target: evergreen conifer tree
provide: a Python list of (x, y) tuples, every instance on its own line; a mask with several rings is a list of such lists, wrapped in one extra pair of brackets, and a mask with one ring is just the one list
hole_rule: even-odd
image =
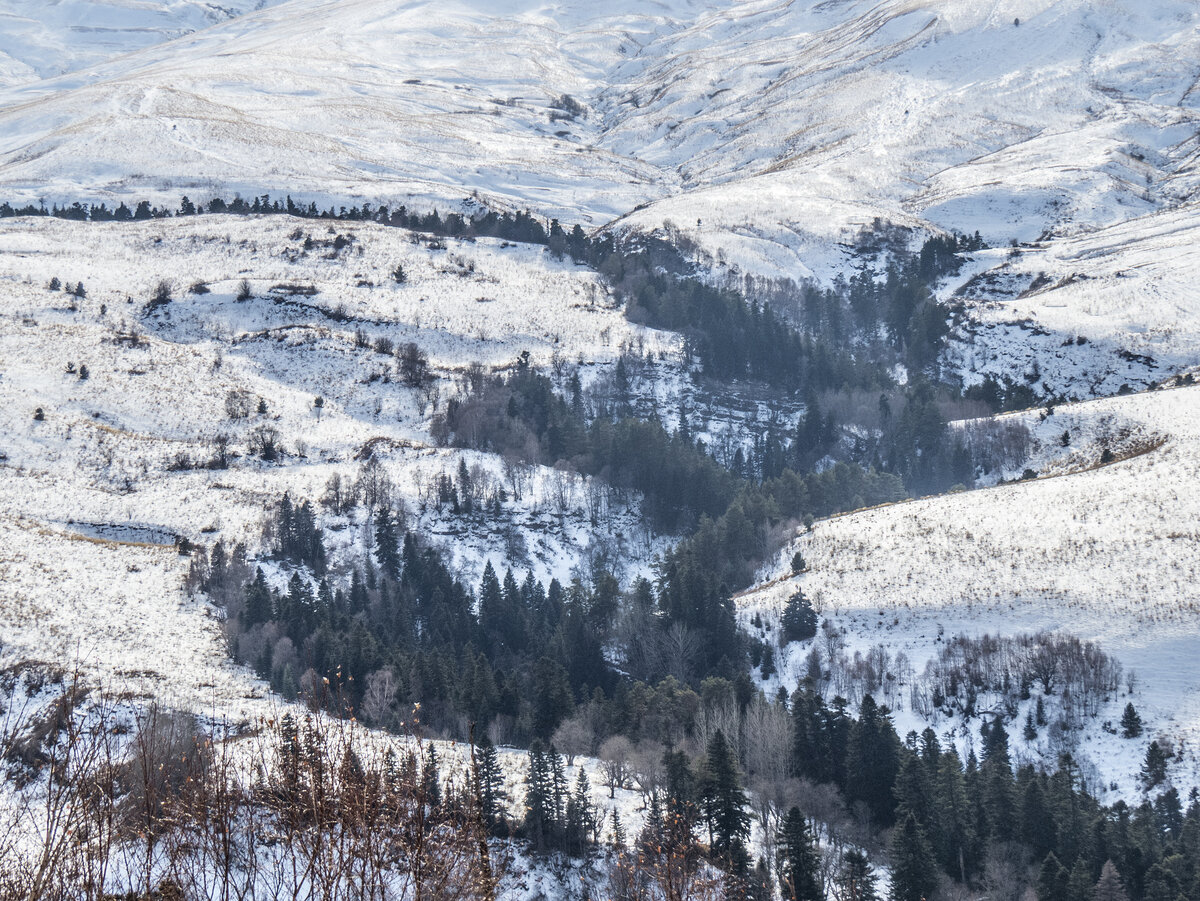
[(546, 754), (546, 758), (549, 776), (551, 807), (555, 834), (561, 834), (565, 820), (565, 814), (569, 790), (565, 773), (566, 769), (565, 761), (552, 743)]
[(1094, 887), (1093, 875), (1086, 861), (1081, 855), (1076, 861), (1071, 870), (1067, 886), (1067, 901), (1090, 901)]
[(984, 757), (981, 773), (983, 788), (983, 801), (990, 837), (994, 840), (1008, 840), (1013, 838), (1017, 814), (1007, 732), (1002, 721), (997, 717), (989, 723), (985, 721), (981, 727)]
[(889, 901), (923, 901), (929, 897), (936, 886), (937, 870), (931, 851), (914, 817), (910, 814), (896, 831), (891, 846), (892, 881)]
[(1149, 746), (1140, 772), (1142, 781), (1146, 788), (1152, 788), (1162, 783), (1166, 778), (1167, 755), (1157, 741), (1152, 741)]
[(935, 816), (934, 802), (935, 798), (928, 771), (924, 763), (915, 754), (905, 753), (893, 790), (897, 802), (896, 819), (903, 820), (907, 815), (912, 814), (923, 831), (928, 835)]
[(375, 540), (375, 555), (381, 570), (394, 580), (399, 579), (400, 567), (400, 554), (397, 535), (394, 521), (391, 511), (385, 507), (379, 511), (376, 519)]
[(1120, 723), (1123, 737), (1128, 738), (1135, 738), (1142, 734), (1143, 728), (1140, 716), (1131, 701), (1125, 707)]
[(503, 596), (499, 580), (490, 560), (487, 560), (481, 580), (479, 594), (479, 623), (485, 648), (490, 649), (493, 660), (504, 648), (504, 634), (507, 628)]
[(665, 771), (664, 800), (660, 803), (657, 792), (652, 798), (653, 806), (659, 808), (661, 842), (676, 850), (682, 850), (690, 847), (695, 839), (693, 834), (698, 816), (696, 801), (696, 782), (686, 755), (683, 751), (666, 751), (663, 756), (663, 766)]
[(820, 883), (817, 850), (806, 820), (797, 807), (793, 806), (787, 813), (779, 830), (778, 839), (779, 854), (778, 871), (780, 886), (785, 901), (823, 901), (823, 894)]
[(818, 618), (810, 602), (804, 595), (802, 589), (797, 589), (789, 598), (781, 619), (781, 636), (784, 644), (811, 639), (817, 634)]
[(976, 817), (969, 797), (963, 768), (953, 748), (942, 753), (938, 768), (935, 806), (937, 813), (930, 837), (934, 845), (934, 851), (943, 870), (964, 882), (973, 874), (977, 857)]
[(1107, 860), (1103, 866), (1100, 877), (1096, 884), (1092, 897), (1093, 901), (1129, 901), (1129, 897), (1124, 887), (1119, 873), (1111, 860)]
[(865, 854), (857, 849), (849, 849), (843, 856), (837, 879), (841, 889), (843, 901), (879, 901), (874, 873)]
[(859, 800), (865, 803), (878, 824), (892, 823), (895, 801), (892, 792), (899, 766), (900, 742), (885, 708), (880, 708), (869, 693), (863, 697), (858, 720), (851, 727), (846, 756), (846, 770), (847, 788), (851, 800)]
[(567, 802), (565, 815), (566, 849), (568, 853), (578, 855), (583, 853), (597, 825), (595, 809), (590, 800), (590, 786), (585, 770), (580, 766), (574, 788)]
[(651, 795), (648, 811), (638, 841), (639, 848), (649, 856), (655, 856), (661, 853), (667, 845), (667, 828), (659, 796), (657, 792)]
[(1031, 775), (1028, 779), (1022, 792), (1020, 816), (1020, 837), (1030, 848), (1037, 860), (1049, 852), (1056, 846), (1055, 821), (1048, 807), (1044, 791), (1038, 777)]
[(526, 781), (525, 812), (523, 827), (526, 835), (538, 850), (545, 849), (550, 841), (554, 822), (552, 792), (552, 778), (547, 760), (544, 745), (536, 738), (531, 744), (528, 751), (529, 770)]
[(626, 832), (619, 816), (618, 810), (614, 807), (612, 810), (612, 823), (611, 827), (612, 843), (613, 848), (619, 851), (625, 848), (627, 841)]
[(1044, 860), (1039, 871), (1036, 886), (1038, 901), (1068, 901), (1068, 886), (1070, 874), (1051, 851)]
[(496, 749), (486, 734), (477, 742), (476, 755), (479, 782), (480, 804), (485, 822), (489, 827), (501, 820), (502, 806), (505, 800), (503, 773), (500, 766)]
[(422, 770), (422, 793), (426, 804), (433, 808), (441, 807), (442, 798), (441, 790), (440, 767), (435, 745), (431, 742), (427, 745)]
[(723, 732), (718, 729), (708, 742), (700, 787), (701, 800), (710, 835), (713, 853), (728, 859), (736, 846), (740, 846), (749, 833), (750, 817), (746, 810), (747, 798), (742, 788), (736, 762)]
[(246, 627), (271, 620), (273, 616), (272, 601), (271, 593), (261, 568), (256, 568), (255, 578), (246, 587), (244, 608), (242, 614), (243, 622)]
[(774, 901), (774, 882), (765, 858), (759, 857), (751, 874), (748, 879), (748, 888), (747, 897), (752, 901)]

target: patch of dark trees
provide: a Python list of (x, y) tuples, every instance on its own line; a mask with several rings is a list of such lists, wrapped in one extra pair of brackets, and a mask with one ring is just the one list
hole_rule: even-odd
[[(904, 498), (905, 488), (898, 476), (848, 462), (832, 465), (819, 472), (801, 471), (814, 455), (808, 430), (820, 429), (823, 434), (815, 441), (833, 443), (825, 434), (834, 428), (813, 403), (792, 444), (778, 451), (778, 460), (795, 463), (796, 469), (781, 466), (758, 478), (748, 478), (736, 455), (733, 469), (721, 466), (691, 434), (686, 419), (671, 433), (657, 419), (641, 420), (621, 415), (620, 400), (609, 414), (586, 418), (577, 374), (564, 397), (558, 395), (550, 378), (531, 366), (523, 354), (508, 373), (488, 375), (477, 367), (468, 374), (463, 395), (450, 400), (434, 418), (433, 435), (442, 442), (548, 465), (559, 465), (600, 479), (621, 493), (637, 492), (643, 499), (643, 514), (656, 532), (691, 536), (665, 555), (663, 573), (672, 595), (685, 589), (712, 598), (699, 612), (697, 624), (717, 608), (719, 597), (748, 585), (755, 568), (773, 552), (789, 523)], [(913, 425), (915, 437), (933, 446), (943, 433), (926, 435)]]
[[(479, 740), (479, 802), (491, 830), (524, 837), (535, 850), (584, 854), (602, 839), (625, 843), (623, 825), (599, 820), (584, 776), (568, 782), (563, 755), (598, 753), (609, 789), (636, 788), (646, 804), (645, 828), (629, 840), (641, 853), (694, 878), (704, 858), (724, 869), (726, 897), (767, 899), (776, 884), (788, 898), (821, 900), (855, 880), (868, 897), (878, 897), (859, 848), (884, 853), (892, 873), (892, 897), (915, 901), (963, 888), (1020, 896), (1028, 888), (1042, 901), (1085, 901), (1117, 877), (1129, 901), (1194, 901), (1200, 884), (1200, 801), (1194, 789), (1186, 801), (1169, 781), (1170, 749), (1150, 741), (1140, 773), (1146, 801), (1105, 807), (1089, 792), (1077, 762), (1064, 754), (1053, 773), (1013, 762), (1004, 712), (981, 715), (979, 756), (944, 745), (932, 728), (900, 738), (887, 708), (866, 693), (855, 712), (843, 697), (829, 698), (819, 674), (789, 694), (767, 699), (746, 673), (744, 649), (727, 613), (729, 643), (716, 661), (706, 645), (721, 649), (719, 633), (690, 643), (688, 619), (705, 602), (703, 592), (672, 596), (643, 579), (623, 593), (610, 576), (564, 586), (487, 568), (475, 593), (454, 576), (437, 551), (411, 532), (401, 535), (390, 513), (377, 512), (371, 558), (340, 581), (329, 571), (310, 509), (287, 499), (273, 514), (274, 556), (291, 574), (285, 590), (276, 590), (235, 551), (197, 552), (192, 562), (194, 583), (227, 603), (230, 645), (284, 694), (327, 701), (340, 714), (396, 729), (418, 717), (424, 729), (464, 738), (471, 727), (531, 750), (522, 798), (509, 798), (491, 740)], [(775, 859), (754, 861), (748, 851), (749, 828), (757, 816), (775, 837)], [(765, 717), (786, 722), (778, 748), (765, 749), (754, 725)], [(657, 653), (637, 654), (630, 639), (650, 629), (666, 639)], [(679, 680), (669, 648), (673, 641), (689, 658)], [(722, 729), (705, 728), (701, 714), (725, 710)], [(751, 801), (749, 786), (759, 795), (778, 794), (773, 806)], [(512, 819), (508, 801), (523, 801), (524, 815)], [(835, 860), (822, 860), (816, 835)], [(324, 679), (339, 686), (335, 703)]]

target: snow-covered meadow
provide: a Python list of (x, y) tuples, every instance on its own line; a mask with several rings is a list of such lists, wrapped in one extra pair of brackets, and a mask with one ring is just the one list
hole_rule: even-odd
[[(635, 567), (644, 567), (663, 541), (646, 535), (635, 506), (597, 504), (586, 480), (547, 468), (508, 463), (492, 455), (437, 447), (428, 432), (431, 413), (458, 390), (457, 379), (470, 362), (503, 369), (526, 349), (536, 365), (583, 361), (584, 376), (609, 368), (623, 346), (636, 345), (676, 366), (679, 338), (628, 324), (592, 273), (527, 246), (447, 241), (443, 250), (405, 231), (366, 224), (302, 222), (285, 217), (204, 216), (128, 225), (74, 224), (51, 219), (8, 220), (0, 240), (0, 361), (0, 404), (8, 413), (0, 430), (0, 527), (6, 536), (0, 556), (0, 641), (8, 654), (77, 662), (112, 685), (195, 709), (249, 710), (264, 694), (261, 684), (227, 660), (216, 611), (182, 593), (187, 561), (173, 547), (176, 535), (201, 544), (245, 542), (256, 553), (264, 512), (285, 493), (318, 501), (333, 474), (352, 482), (368, 456), (377, 458), (416, 527), (446, 546), (454, 563), (474, 582), (488, 558), (500, 567), (510, 561), (514, 529), (537, 577), (567, 579), (600, 533)], [(465, 530), (430, 502), (439, 475), (455, 476), (461, 465), (508, 491), (507, 521)], [(425, 391), (401, 384), (395, 357), (375, 350), (381, 337), (396, 346), (413, 341), (428, 355), (435, 382)], [(369, 525), (360, 513), (331, 520), (330, 543), (339, 566)], [(159, 313), (143, 313), (155, 285), (166, 278), (174, 299)], [(251, 448), (269, 431), (281, 452), (274, 464), (258, 460)], [(233, 463), (228, 469), (204, 469), (223, 441)], [(83, 281), (85, 298), (47, 288), (53, 277), (72, 287)], [(242, 278), (249, 280), (255, 298), (236, 300)], [(207, 283), (210, 294), (189, 293), (196, 282)], [(405, 271), (402, 285), (391, 276), (399, 264)]]

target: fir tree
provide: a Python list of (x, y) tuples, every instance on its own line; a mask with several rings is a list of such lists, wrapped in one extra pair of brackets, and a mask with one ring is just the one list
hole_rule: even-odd
[(554, 831), (556, 835), (561, 834), (565, 823), (565, 815), (568, 798), (568, 786), (565, 774), (566, 770), (565, 761), (552, 743), (545, 755), (549, 775), (550, 797)]
[(427, 746), (422, 769), (422, 795), (426, 804), (432, 808), (440, 807), (442, 802), (440, 771), (439, 761), (436, 750), (436, 746), (431, 742)]
[(781, 620), (781, 633), (784, 644), (796, 641), (804, 641), (812, 638), (817, 634), (818, 618), (810, 602), (804, 595), (800, 588), (790, 596)]
[(667, 827), (658, 793), (654, 792), (651, 796), (647, 814), (638, 841), (639, 848), (648, 856), (655, 856), (659, 854), (668, 846)]
[(1051, 851), (1044, 860), (1039, 870), (1036, 886), (1038, 901), (1068, 901), (1068, 886), (1070, 874)]
[(1162, 863), (1155, 863), (1147, 872), (1144, 879), (1143, 901), (1176, 901), (1184, 895), (1179, 877), (1167, 866)]
[(1157, 741), (1152, 741), (1149, 746), (1140, 772), (1142, 781), (1146, 788), (1152, 788), (1162, 783), (1166, 778), (1167, 755)]
[(1037, 777), (1031, 775), (1026, 783), (1021, 800), (1021, 819), (1020, 838), (1031, 848), (1036, 860), (1049, 852), (1056, 846), (1055, 820), (1048, 807), (1041, 783)]
[(1012, 838), (1016, 819), (1016, 807), (1007, 732), (1001, 719), (997, 717), (989, 724), (986, 720), (981, 727), (984, 757), (981, 773), (983, 788), (983, 801), (990, 837), (994, 840), (1007, 840)]
[(749, 833), (750, 817), (746, 810), (747, 798), (742, 788), (736, 762), (722, 731), (718, 729), (709, 740), (706, 750), (706, 757), (700, 785), (700, 798), (708, 826), (713, 853), (728, 859), (735, 846), (740, 846)]
[(395, 580), (399, 578), (400, 566), (400, 555), (396, 530), (391, 511), (385, 507), (377, 515), (375, 534), (375, 555), (382, 571)]
[(242, 614), (243, 622), (246, 627), (271, 620), (273, 616), (272, 601), (271, 593), (261, 568), (256, 568), (255, 579), (246, 587), (244, 608)]
[(912, 814), (921, 828), (928, 834), (935, 817), (934, 796), (931, 780), (926, 765), (915, 754), (906, 754), (904, 761), (901, 765), (893, 790), (897, 803), (897, 818), (903, 820), (907, 815)]
[(842, 901), (878, 901), (878, 896), (875, 876), (869, 861), (864, 853), (856, 849), (851, 849), (844, 852), (837, 876), (837, 881), (842, 893)]
[[(693, 834), (699, 814), (696, 804), (696, 781), (684, 751), (665, 751), (663, 757), (663, 766), (665, 771), (664, 798), (659, 812), (661, 825), (659, 833), (659, 841), (674, 850), (684, 850), (692, 845), (694, 838)], [(655, 806), (659, 806), (658, 796), (656, 792), (652, 799)]]
[(612, 810), (612, 822), (611, 831), (613, 848), (619, 851), (625, 848), (627, 841), (626, 831), (620, 820), (618, 810), (614, 807)]
[(597, 829), (596, 812), (590, 800), (590, 786), (585, 770), (580, 766), (573, 792), (567, 802), (565, 815), (566, 849), (569, 854), (582, 854), (592, 834)]
[(541, 656), (534, 667), (534, 696), (531, 698), (534, 734), (547, 739), (554, 731), (562, 720), (569, 716), (573, 708), (573, 699), (567, 671), (560, 662), (549, 656)]
[(819, 860), (816, 847), (807, 822), (797, 807), (793, 806), (786, 815), (778, 833), (778, 876), (783, 897), (792, 901), (824, 901), (819, 876)]
[(965, 883), (974, 870), (977, 853), (976, 817), (968, 794), (967, 783), (960, 760), (954, 750), (950, 749), (942, 753), (938, 768), (936, 801), (937, 817), (930, 837), (934, 843), (934, 851), (943, 870)]
[(1096, 884), (1092, 897), (1093, 901), (1129, 901), (1129, 897), (1123, 885), (1119, 874), (1112, 861), (1108, 859), (1103, 866), (1100, 877)]
[(1067, 886), (1067, 901), (1090, 901), (1094, 887), (1094, 881), (1092, 871), (1082, 856), (1076, 860), (1071, 870)]
[(929, 847), (914, 817), (909, 815), (895, 833), (891, 846), (892, 881), (889, 901), (923, 901), (930, 896), (936, 886), (937, 870)]
[(1143, 730), (1142, 721), (1133, 704), (1130, 701), (1125, 708), (1120, 722), (1123, 737), (1128, 738), (1134, 738), (1140, 736)]
[(774, 901), (774, 884), (769, 868), (765, 859), (759, 856), (753, 871), (750, 875), (747, 895), (750, 901)]
[[(487, 560), (480, 584), (478, 605), (479, 613), (479, 623), (484, 644), (491, 652), (493, 659), (504, 649), (504, 634), (507, 628), (507, 613), (499, 580), (490, 560)], [(550, 733), (541, 733), (545, 736)]]
[(851, 728), (847, 750), (846, 773), (848, 793), (852, 799), (865, 802), (877, 823), (886, 824), (892, 822), (895, 802), (892, 793), (898, 771), (900, 744), (886, 708), (879, 707), (869, 693), (862, 701), (859, 718)]
[(526, 835), (538, 850), (545, 849), (551, 837), (554, 823), (552, 792), (552, 778), (544, 747), (540, 741), (535, 739), (528, 749), (528, 762), (529, 768), (526, 780), (525, 813), (523, 827)]
[(489, 826), (496, 824), (501, 818), (503, 805), (506, 800), (504, 789), (504, 778), (495, 747), (485, 733), (476, 745), (476, 761), (479, 783), (480, 805), (485, 823)]

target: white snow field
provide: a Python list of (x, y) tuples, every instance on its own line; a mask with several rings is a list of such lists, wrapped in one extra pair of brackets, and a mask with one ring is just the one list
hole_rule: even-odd
[[(1165, 738), (1179, 753), (1171, 771), (1182, 790), (1196, 783), (1200, 772), (1200, 523), (1200, 387), (1180, 387), (1056, 408), (1042, 423), (1035, 414), (1024, 414), (1045, 446), (1067, 429), (1074, 449), (1042, 466), (1042, 478), (881, 507), (820, 521), (783, 551), (775, 576), (799, 549), (810, 572), (770, 582), (739, 597), (739, 617), (747, 624), (757, 611), (774, 628), (790, 594), (800, 586), (824, 618), (843, 631), (852, 651), (883, 643), (892, 654), (903, 651), (917, 674), (944, 640), (960, 633), (1013, 635), (1051, 629), (1097, 642), (1137, 676), (1131, 696), (1124, 684), (1088, 726), (1075, 755), (1095, 768), (1099, 789), (1115, 782), (1122, 796), (1136, 795), (1138, 769), (1150, 739)], [(1124, 740), (1099, 728), (1104, 721), (1116, 722), (1130, 699), (1146, 719), (1147, 733), (1139, 740)], [(785, 653), (780, 678), (791, 687), (802, 677), (811, 643), (791, 643)], [(1012, 728), (1014, 753), (1026, 758), (1054, 757), (1044, 738), (1028, 744), (1020, 736), (1024, 708)], [(911, 711), (905, 684), (897, 692), (901, 731), (930, 724)], [(957, 728), (962, 739), (963, 722), (943, 717), (932, 722), (936, 729)], [(1097, 467), (1100, 445), (1111, 447), (1117, 462)], [(978, 720), (970, 726), (978, 741)]]
[(223, 0), (219, 3), (201, 0), (6, 0), (0, 7), (0, 86), (7, 87), (65, 73), (202, 29), (249, 11), (262, 8), (277, 0)]
[(1194, 288), (1200, 275), (1200, 207), (1191, 203), (1091, 232), (1034, 244), (1017, 250), (983, 251), (961, 277), (949, 283), (944, 299), (965, 304), (966, 318), (953, 337), (946, 363), (971, 385), (990, 375), (1032, 380), (1043, 393), (1080, 399), (1116, 393), (1122, 386), (1144, 387), (1200, 362), (1200, 303)]
[[(635, 506), (605, 505), (591, 523), (584, 480), (539, 467), (520, 467), (523, 491), (514, 492), (510, 472), (496, 456), (436, 447), (428, 434), (432, 403), (398, 381), (396, 359), (355, 344), (355, 330), (399, 344), (413, 340), (429, 355), (443, 403), (457, 391), (455, 377), (472, 361), (503, 369), (524, 349), (542, 366), (559, 355), (588, 369), (607, 367), (628, 342), (674, 359), (681, 339), (626, 323), (589, 271), (551, 260), (540, 248), (483, 240), (430, 250), (407, 230), (339, 223), (333, 228), (347, 243), (334, 260), (329, 224), (274, 217), (203, 216), (129, 225), (79, 224), (50, 219), (6, 220), (0, 239), (0, 469), (0, 643), (7, 654), (79, 665), (114, 688), (170, 699), (185, 709), (224, 708), (236, 713), (264, 693), (257, 681), (228, 662), (215, 611), (184, 596), (182, 581), (188, 562), (173, 549), (176, 534), (202, 543), (246, 541), (255, 552), (264, 511), (285, 493), (317, 501), (334, 472), (352, 481), (371, 451), (381, 462), (418, 528), (446, 544), (456, 565), (476, 579), (488, 558), (502, 568), (509, 560), (504, 522), (467, 532), (428, 502), (437, 475), (456, 474), (460, 459), (515, 494), (508, 508), (537, 577), (567, 579), (596, 534), (606, 534), (635, 568), (644, 567), (663, 541), (647, 536)], [(341, 560), (366, 520), (354, 515), (327, 521), (335, 560)], [(236, 458), (226, 471), (180, 467), (180, 460), (208, 461), (218, 434), (227, 435)], [(283, 457), (274, 466), (255, 459), (248, 446), (262, 428), (276, 430)], [(155, 284), (166, 277), (175, 295), (164, 313), (140, 317)], [(248, 398), (249, 416), (232, 419), (226, 406), (232, 391)], [(53, 276), (71, 285), (85, 283), (85, 300), (46, 287)], [(244, 273), (258, 297), (240, 303), (234, 297)], [(311, 296), (270, 290), (279, 284), (317, 289)], [(400, 286), (389, 275), (399, 262), (408, 276)], [(207, 281), (211, 294), (187, 293), (196, 281)], [(316, 307), (357, 318), (338, 322)], [(259, 397), (267, 402), (267, 414), (253, 413)]]
[[(1109, 225), (1176, 204), (1196, 189), (1200, 11), (1190, 0), (1098, 4), (1082, 0), (854, 0), (837, 4), (772, 0), (663, 0), (657, 3), (508, 0), (291, 0), (176, 39), (0, 92), (0, 193), (19, 200), (162, 196), (220, 190), (372, 200), (460, 202), (471, 195), (577, 221), (659, 227), (668, 218), (714, 254), (750, 270), (827, 277), (839, 258), (835, 243), (877, 216), (901, 223), (982, 233), (993, 245)], [(163, 5), (143, 4), (137, 12), (152, 23)], [(578, 100), (580, 111), (554, 108), (562, 94)], [(0, 47), (20, 43), (16, 28), (0, 33)]]
[[(125, 52), (102, 59), (64, 53), (64, 73), (0, 87), (0, 198), (20, 203), (149, 199), (173, 208), (184, 193), (196, 201), (266, 192), (327, 205), (355, 202), (473, 207), (480, 201), (598, 227), (676, 230), (710, 256), (716, 277), (752, 273), (825, 281), (853, 270), (852, 238), (878, 218), (925, 232), (979, 230), (993, 247), (944, 292), (965, 291), (969, 318), (949, 362), (969, 383), (991, 374), (1027, 377), (1045, 391), (1079, 399), (1145, 385), (1196, 361), (1195, 254), (1200, 118), (1200, 7), (1188, 0), (1096, 4), (1082, 0), (891, 0), (832, 4), (767, 0), (664, 0), (655, 4), (464, 0), (299, 0), (263, 5), (245, 1), (219, 11), (189, 3), (62, 3), (43, 16), (21, 3), (11, 6), (44, 41), (76, 46), (78, 23), (118, 16), (133, 31), (105, 31)], [(196, 28), (201, 14), (225, 20), (166, 42), (159, 18)], [(12, 55), (26, 30), (0, 27), (0, 46)], [(1093, 344), (1085, 350), (1060, 348), (1079, 336)]]

